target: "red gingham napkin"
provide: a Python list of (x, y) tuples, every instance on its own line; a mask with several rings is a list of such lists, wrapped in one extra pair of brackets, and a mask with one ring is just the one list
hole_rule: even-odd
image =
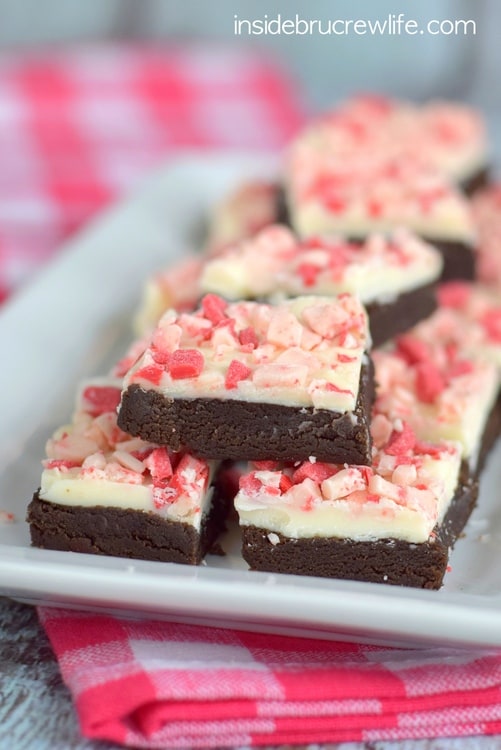
[(195, 46), (167, 48), (123, 45), (105, 45), (46, 52), (0, 55), (0, 280), (0, 301), (48, 259), (63, 239), (97, 211), (135, 183), (149, 169), (156, 166), (161, 159), (184, 148), (232, 147), (275, 150), (284, 146), (301, 123), (301, 110), (293, 83), (265, 56), (245, 49)]
[(138, 748), (178, 748), (255, 746), (271, 744), (290, 744), (495, 734), (501, 732), (501, 652), (495, 651), (479, 653), (443, 648), (409, 650), (277, 636), (150, 621), (137, 622), (96, 615), (42, 608), (39, 613), (58, 659), (62, 674), (73, 696), (84, 736), (110, 740)]

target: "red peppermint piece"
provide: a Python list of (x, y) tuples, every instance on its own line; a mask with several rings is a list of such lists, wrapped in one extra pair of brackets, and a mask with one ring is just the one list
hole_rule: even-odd
[(54, 469), (60, 469), (67, 470), (81, 466), (81, 463), (76, 461), (57, 459), (52, 459), (44, 462), (44, 468), (49, 470)]
[(279, 464), (277, 461), (267, 460), (263, 460), (261, 461), (254, 461), (253, 464), (257, 471), (274, 471), (278, 469)]
[(338, 393), (345, 394), (353, 395), (353, 392), (349, 389), (343, 389), (328, 381), (325, 385), (325, 390)]
[(292, 475), (292, 481), (294, 484), (298, 484), (307, 478), (312, 480), (317, 483), (320, 483), (333, 475), (336, 471), (333, 467), (326, 464), (307, 461), (301, 464)]
[(235, 359), (231, 361), (226, 374), (225, 381), (225, 386), (228, 390), (236, 388), (239, 382), (248, 378), (251, 374), (251, 370), (246, 365)]
[(152, 450), (145, 460), (145, 464), (154, 480), (158, 480), (163, 482), (171, 478), (173, 474), (172, 468), (169, 456), (166, 448), (160, 447)]
[(430, 357), (430, 352), (426, 343), (410, 335), (402, 335), (397, 338), (397, 353), (409, 364), (415, 364), (424, 361), (428, 361)]
[(481, 319), (480, 322), (486, 332), (487, 336), (493, 341), (497, 343), (501, 343), (501, 308), (495, 308), (487, 311)]
[(471, 292), (470, 286), (468, 283), (459, 281), (452, 281), (440, 285), (437, 293), (439, 306), (457, 309), (462, 309), (467, 305)]
[(372, 199), (367, 201), (367, 209), (368, 215), (374, 218), (377, 218), (381, 216), (383, 212), (383, 204), (380, 200)]
[(288, 491), (293, 485), (293, 483), (291, 479), (288, 475), (284, 474), (283, 473), (280, 479), (279, 488), (282, 494)]
[(399, 456), (413, 450), (416, 442), (416, 437), (412, 428), (408, 423), (404, 422), (402, 431), (398, 431), (394, 430), (391, 436), (388, 444), (385, 449), (385, 452), (390, 455)]
[(255, 348), (258, 346), (259, 342), (257, 334), (254, 328), (249, 326), (241, 330), (239, 334), (239, 340), (241, 345), (250, 347)]
[(323, 201), (327, 208), (333, 213), (341, 213), (345, 210), (346, 206), (346, 201), (339, 196), (333, 195), (327, 195), (323, 197)]
[(83, 399), (85, 402), (85, 409), (91, 416), (95, 417), (108, 412), (115, 412), (120, 402), (121, 393), (119, 388), (111, 386), (89, 386), (83, 390)]
[(306, 250), (310, 250), (315, 249), (324, 248), (326, 243), (323, 237), (317, 236), (313, 236), (308, 238), (307, 238), (299, 243), (299, 248)]
[(301, 278), (304, 286), (309, 287), (314, 285), (320, 270), (319, 267), (309, 263), (303, 263), (298, 266), (297, 271)]
[(169, 482), (168, 487), (171, 497), (172, 502), (184, 494), (186, 490), (186, 486), (180, 472), (176, 472)]
[(201, 352), (195, 349), (179, 349), (172, 353), (169, 365), (169, 371), (172, 379), (180, 379), (197, 377), (202, 372), (204, 365), (204, 358)]
[(215, 294), (207, 294), (202, 300), (202, 309), (205, 317), (215, 325), (221, 322), (227, 317), (225, 311), (227, 304), (224, 299)]
[(131, 380), (133, 382), (139, 380), (146, 380), (156, 385), (158, 385), (160, 382), (164, 373), (164, 367), (157, 365), (148, 365), (142, 368), (141, 368), (135, 372)]
[(421, 454), (433, 456), (438, 457), (443, 451), (443, 445), (442, 447), (436, 444), (430, 443), (423, 441), (416, 441), (415, 447), (415, 451), (417, 454)]
[(239, 486), (240, 490), (244, 491), (247, 495), (254, 495), (258, 493), (261, 489), (263, 485), (261, 481), (256, 477), (254, 472), (240, 477)]
[(342, 353), (338, 353), (337, 358), (338, 362), (343, 363), (350, 363), (355, 362), (357, 358), (352, 356), (347, 355)]
[(446, 381), (436, 366), (430, 361), (428, 362), (422, 362), (416, 365), (416, 377), (415, 382), (416, 392), (419, 400), (425, 403), (433, 403), (446, 387)]
[(458, 360), (452, 364), (447, 373), (450, 378), (458, 377), (464, 375), (469, 374), (474, 371), (474, 366), (472, 362), (468, 360)]
[(151, 353), (153, 358), (157, 364), (162, 365), (167, 365), (167, 369), (168, 367), (171, 355), (170, 353), (164, 350), (159, 349), (155, 345), (151, 345)]
[(142, 450), (135, 450), (130, 452), (132, 456), (140, 461), (143, 461), (150, 456), (154, 449), (150, 447), (149, 447)]

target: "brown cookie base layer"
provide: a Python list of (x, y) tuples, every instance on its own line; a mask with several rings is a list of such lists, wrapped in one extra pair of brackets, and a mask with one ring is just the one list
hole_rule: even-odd
[(67, 506), (42, 500), (36, 491), (28, 508), (27, 520), (29, 524), (32, 545), (41, 548), (156, 561), (197, 565), (215, 544), (225, 525), (229, 503), (221, 494), (215, 492), (211, 508), (202, 523), (200, 533), (189, 524), (167, 520), (153, 513), (102, 506), (98, 507)]
[(464, 460), (461, 468), (458, 489), (441, 525), (434, 530), (433, 538), (426, 543), (414, 544), (395, 539), (388, 539), (369, 542), (356, 542), (348, 539), (330, 538), (291, 539), (278, 534), (280, 544), (272, 545), (268, 537), (269, 530), (250, 526), (242, 527), (243, 544), (242, 555), (252, 569), (264, 571), (337, 578), (433, 589), (440, 588), (447, 568), (449, 551), (461, 533), (475, 507), (478, 495), (479, 477), (490, 452), (501, 433), (501, 394), (489, 415), (482, 440), (477, 463), (473, 471)]
[(490, 182), (490, 171), (488, 166), (486, 166), (479, 170), (464, 180), (460, 183), (460, 188), (466, 195), (471, 196), (476, 192), (488, 186)]
[(450, 241), (432, 238), (433, 237), (424, 237), (425, 241), (432, 245), (441, 253), (444, 263), (441, 278), (442, 282), (458, 279), (471, 281), (475, 279), (475, 257), (473, 247), (459, 241)]
[(398, 296), (393, 302), (383, 304), (375, 302), (365, 305), (369, 317), (371, 334), (374, 348), (380, 346), (393, 337), (408, 330), (434, 312), (437, 306), (436, 297), (436, 288), (434, 284), (429, 284)]
[(313, 455), (319, 460), (334, 463), (371, 464), (370, 416), (374, 393), (372, 361), (368, 364), (362, 367), (357, 404), (353, 413), (337, 413), (329, 410), (240, 401), (203, 398), (187, 399), (168, 399), (155, 390), (145, 390), (135, 384), (129, 386), (123, 395), (117, 424), (127, 433), (178, 451), (183, 447), (200, 457), (237, 460), (278, 460), (289, 461), (304, 460)]
[(433, 589), (440, 589), (448, 564), (449, 548), (461, 532), (476, 502), (479, 487), (475, 481), (459, 488), (443, 523), (437, 528), (429, 541), (418, 544), (391, 538), (377, 541), (355, 541), (343, 538), (322, 538), (318, 537), (294, 539), (277, 534), (279, 542), (273, 545), (269, 538), (269, 530), (251, 526), (242, 526), (242, 555), (252, 570), (334, 578)]

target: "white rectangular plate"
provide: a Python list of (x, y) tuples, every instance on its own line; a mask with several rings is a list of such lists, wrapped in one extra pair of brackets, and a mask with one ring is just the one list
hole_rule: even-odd
[(0, 526), (0, 593), (31, 602), (110, 611), (139, 617), (152, 616), (186, 622), (231, 626), (262, 631), (399, 644), (427, 643), (485, 647), (501, 646), (501, 504), (498, 493), (501, 482), (501, 446), (492, 455), (483, 479), (479, 505), (451, 559), (452, 569), (441, 592), (433, 592), (371, 584), (249, 572), (239, 553), (238, 533), (225, 542), (226, 557), (211, 557), (199, 568), (32, 549), (24, 517), (28, 501), (38, 485), (44, 442), (53, 429), (68, 419), (77, 382), (81, 377), (101, 373), (123, 352), (130, 337), (130, 313), (139, 298), (141, 283), (153, 269), (165, 266), (192, 246), (203, 216), (224, 192), (245, 177), (272, 174), (274, 166), (268, 157), (252, 155), (215, 155), (186, 157), (159, 170), (130, 198), (102, 217), (68, 245), (50, 267), (0, 313), (0, 391), (2, 402), (0, 425), (0, 508), (13, 512), (17, 523)]

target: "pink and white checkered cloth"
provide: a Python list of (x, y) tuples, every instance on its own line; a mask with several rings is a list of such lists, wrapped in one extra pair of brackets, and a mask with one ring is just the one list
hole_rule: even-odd
[(53, 609), (40, 609), (40, 617), (57, 656), (64, 679), (73, 696), (84, 736), (110, 740), (138, 748), (180, 748), (249, 746), (495, 734), (501, 732), (501, 652), (474, 653), (451, 649), (407, 650), (241, 632), (151, 621), (139, 622)]
[(302, 122), (301, 107), (294, 86), (281, 69), (264, 56), (247, 50), (197, 46), (168, 48), (121, 45), (107, 45), (46, 52), (0, 55), (0, 279), (0, 301), (52, 255), (61, 241), (101, 208), (120, 195), (163, 158), (181, 149), (224, 147), (275, 149), (283, 147)]

